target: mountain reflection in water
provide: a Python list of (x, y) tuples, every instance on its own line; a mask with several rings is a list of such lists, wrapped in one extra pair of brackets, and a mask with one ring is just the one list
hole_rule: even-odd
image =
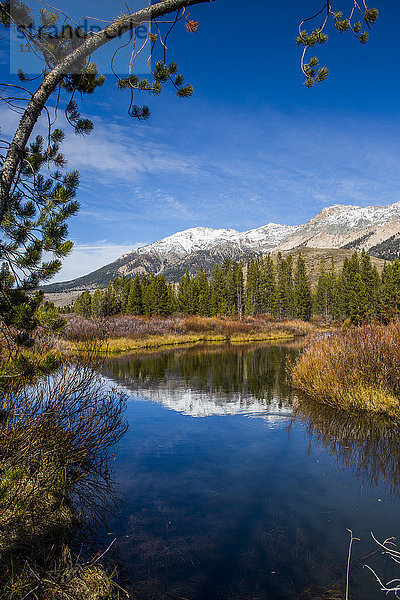
[(247, 345), (243, 346), (229, 345), (211, 347), (198, 347), (182, 350), (171, 350), (161, 353), (138, 356), (126, 356), (109, 359), (105, 373), (129, 391), (148, 396), (149, 400), (159, 402), (172, 409), (194, 417), (203, 417), (213, 415), (232, 415), (242, 413), (265, 413), (272, 409), (286, 413), (291, 413), (291, 388), (286, 381), (285, 365), (288, 353), (293, 356), (300, 345), (294, 343), (284, 346), (270, 346), (267, 354), (264, 347)]
[[(375, 600), (381, 593), (371, 574), (360, 567), (360, 558), (375, 548), (370, 537), (371, 529), (380, 539), (399, 534), (400, 512), (400, 479), (398, 430), (390, 421), (373, 416), (344, 414), (305, 399), (292, 389), (286, 379), (286, 360), (295, 357), (302, 344), (286, 343), (271, 345), (222, 346), (172, 350), (151, 354), (109, 358), (103, 373), (131, 394), (127, 415), (132, 427), (117, 451), (116, 473), (124, 492), (123, 506), (113, 527), (118, 536), (121, 555), (137, 600), (195, 600), (275, 598), (280, 600), (342, 598), (349, 527), (360, 539), (353, 552), (352, 591), (356, 600)], [(368, 562), (387, 580), (399, 574), (376, 554)]]

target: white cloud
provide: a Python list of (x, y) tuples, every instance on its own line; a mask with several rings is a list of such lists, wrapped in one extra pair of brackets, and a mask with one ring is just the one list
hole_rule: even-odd
[[(65, 136), (61, 150), (67, 160), (69, 169), (76, 169), (86, 175), (94, 176), (96, 184), (103, 183), (118, 184), (122, 182), (131, 183), (133, 179), (139, 175), (150, 175), (155, 173), (190, 174), (195, 175), (198, 171), (198, 166), (195, 160), (171, 149), (171, 144), (159, 142), (160, 130), (148, 127), (146, 137), (139, 129), (133, 134), (128, 122), (123, 125), (115, 123), (106, 123), (97, 116), (94, 129), (89, 136), (77, 136), (67, 122), (63, 113), (59, 112), (55, 126), (64, 130)], [(1, 131), (6, 137), (11, 138), (21, 116), (3, 106), (0, 110)], [(48, 130), (47, 117), (42, 115), (33, 132), (32, 138), (39, 134), (46, 138)]]
[(96, 177), (96, 183), (130, 183), (139, 175), (147, 175), (156, 173), (165, 174), (196, 174), (198, 167), (195, 161), (172, 150), (170, 146), (151, 138), (156, 134), (149, 129), (149, 134), (147, 138), (131, 134), (131, 130), (127, 126), (107, 125), (97, 121), (94, 130), (88, 137), (78, 137), (69, 128), (62, 149), (67, 159), (70, 168), (75, 168), (84, 173), (93, 173)]

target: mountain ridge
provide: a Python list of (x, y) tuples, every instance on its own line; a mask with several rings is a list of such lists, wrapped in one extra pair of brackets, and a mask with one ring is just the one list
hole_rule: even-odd
[(225, 258), (246, 261), (268, 253), (285, 252), (303, 248), (360, 250), (364, 249), (376, 258), (392, 259), (400, 254), (400, 201), (393, 204), (363, 207), (352, 205), (335, 204), (324, 208), (304, 224), (296, 225), (283, 225), (272, 223), (242, 232), (229, 228), (193, 227), (173, 234), (146, 246), (127, 252), (116, 260), (86, 275), (70, 281), (46, 285), (43, 289), (47, 292), (57, 292), (104, 286), (117, 275), (134, 276), (152, 272), (156, 274), (162, 273), (167, 280), (178, 281), (187, 269), (194, 275), (202, 265), (206, 270), (211, 270), (216, 263), (221, 264)]

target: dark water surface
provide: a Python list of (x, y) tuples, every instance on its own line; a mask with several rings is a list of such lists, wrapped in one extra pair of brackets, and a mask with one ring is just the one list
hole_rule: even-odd
[(174, 350), (146, 356), (126, 356), (109, 360), (103, 372), (129, 392), (127, 416), (131, 427), (116, 451), (116, 477), (121, 482), (122, 506), (111, 528), (118, 538), (120, 554), (138, 600), (289, 599), (342, 599), (350, 528), (361, 541), (354, 543), (350, 599), (369, 600), (386, 597), (370, 572), (361, 565), (368, 563), (386, 581), (400, 574), (400, 567), (379, 554), (362, 558), (377, 548), (369, 534), (371, 530), (380, 539), (400, 535), (400, 433), (388, 422), (379, 418), (344, 415), (298, 397), (285, 381), (285, 362), (299, 352), (299, 344), (283, 344), (264, 346), (229, 346)]

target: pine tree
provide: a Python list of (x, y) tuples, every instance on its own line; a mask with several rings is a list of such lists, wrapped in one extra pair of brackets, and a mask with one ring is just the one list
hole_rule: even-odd
[(258, 261), (253, 259), (248, 263), (247, 268), (246, 296), (246, 315), (255, 315), (259, 311), (260, 299), (259, 291), (260, 281), (259, 266)]
[(327, 276), (325, 268), (325, 261), (321, 259), (318, 279), (314, 299), (314, 310), (316, 314), (324, 317), (326, 322), (328, 318), (328, 301), (327, 280)]
[(366, 321), (369, 315), (369, 301), (366, 286), (359, 271), (355, 275), (350, 292), (349, 309), (348, 314), (352, 323), (356, 324), (360, 324)]
[(211, 290), (210, 303), (210, 316), (217, 316), (218, 314), (218, 300), (216, 292), (214, 288), (212, 286)]
[(74, 311), (78, 314), (87, 318), (91, 317), (92, 311), (91, 307), (92, 299), (89, 290), (86, 290), (80, 294), (76, 300), (74, 307)]
[(347, 317), (347, 313), (348, 307), (347, 301), (345, 293), (345, 277), (342, 270), (336, 278), (334, 289), (333, 308), (333, 315), (335, 320), (341, 320)]
[(92, 298), (91, 309), (91, 313), (93, 317), (98, 317), (102, 316), (101, 313), (101, 300), (103, 293), (104, 295), (104, 290), (100, 289), (96, 289), (94, 293)]
[(126, 305), (125, 312), (128, 314), (140, 315), (143, 314), (142, 289), (141, 281), (138, 275), (136, 275), (131, 283), (127, 300)]
[(111, 283), (106, 290), (105, 289), (101, 296), (100, 303), (100, 315), (104, 317), (111, 316), (119, 313), (120, 307)]
[(337, 296), (338, 290), (336, 278), (335, 265), (332, 257), (330, 269), (326, 271), (324, 259), (321, 259), (319, 275), (314, 298), (314, 313), (323, 317), (325, 321), (332, 319), (337, 318)]
[(261, 263), (260, 282), (260, 304), (261, 312), (275, 315), (276, 311), (276, 286), (273, 260), (269, 254)]
[(208, 279), (207, 275), (204, 270), (202, 266), (201, 266), (198, 273), (196, 278), (197, 300), (197, 314), (202, 316), (209, 315), (210, 311), (210, 291)]
[(301, 254), (299, 254), (296, 263), (294, 274), (294, 312), (296, 317), (305, 321), (310, 320), (312, 313), (312, 303), (310, 287), (306, 271), (306, 268), (304, 260)]
[(189, 301), (189, 291), (190, 275), (187, 269), (184, 275), (183, 275), (178, 284), (177, 299), (178, 310), (186, 314), (189, 314), (190, 307), (189, 306), (190, 302)]
[(292, 318), (294, 315), (294, 301), (293, 278), (293, 258), (290, 254), (286, 259), (283, 258), (281, 253), (279, 251), (277, 258), (277, 311), (280, 319), (287, 318)]
[(171, 310), (171, 314), (177, 312), (178, 308), (177, 304), (176, 287), (174, 283), (170, 282), (168, 284), (168, 302)]
[(381, 317), (386, 321), (397, 317), (400, 311), (400, 261), (397, 257), (392, 263), (386, 263), (382, 272), (381, 287)]
[(194, 277), (190, 277), (189, 281), (188, 290), (188, 297), (187, 312), (192, 315), (197, 314), (198, 310), (199, 292), (198, 286), (196, 281)]
[(150, 316), (153, 314), (154, 300), (154, 274), (150, 273), (150, 275), (142, 275), (142, 302), (143, 306), (144, 314)]
[(367, 321), (371, 321), (375, 319), (377, 315), (377, 297), (379, 292), (380, 280), (377, 270), (372, 265), (370, 256), (363, 249), (361, 254), (360, 263), (360, 275), (365, 287), (365, 292), (366, 296), (365, 301), (365, 318)]
[(236, 296), (236, 304), (235, 311), (238, 315), (241, 320), (242, 318), (245, 308), (244, 297), (244, 284), (243, 267), (241, 262), (239, 262), (234, 264), (234, 277)]
[(212, 292), (216, 301), (216, 304), (213, 309), (214, 315), (225, 314), (226, 310), (225, 291), (224, 278), (222, 270), (219, 265), (215, 265), (212, 274), (212, 279), (211, 284)]
[(237, 314), (237, 284), (235, 274), (236, 269), (234, 261), (228, 261), (226, 260), (222, 266), (223, 271), (224, 275), (225, 293), (226, 303), (226, 315), (233, 315)]
[(155, 278), (153, 283), (154, 289), (154, 306), (152, 314), (156, 314), (162, 316), (167, 316), (171, 314), (172, 310), (169, 301), (169, 297), (168, 288), (164, 276), (161, 274)]

